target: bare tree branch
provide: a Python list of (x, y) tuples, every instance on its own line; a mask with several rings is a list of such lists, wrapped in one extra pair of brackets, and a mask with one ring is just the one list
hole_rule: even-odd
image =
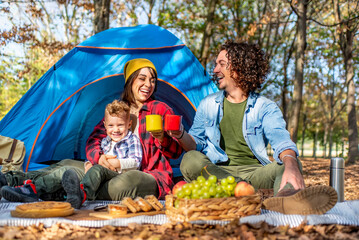
[(308, 18), (308, 20), (312, 21), (318, 24), (319, 25), (327, 27), (332, 27), (344, 24), (347, 24), (354, 20), (359, 18), (359, 14), (358, 16), (356, 16), (350, 19), (346, 20), (333, 24), (325, 24), (318, 21), (312, 18)]

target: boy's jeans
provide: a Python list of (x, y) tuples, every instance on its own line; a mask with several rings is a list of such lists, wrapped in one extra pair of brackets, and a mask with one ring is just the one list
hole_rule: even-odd
[(158, 198), (158, 190), (157, 183), (154, 177), (147, 173), (137, 170), (132, 170), (120, 174), (117, 172), (108, 169), (100, 165), (93, 165), (88, 171), (82, 181), (88, 200), (100, 199), (105, 200), (112, 200), (117, 201), (121, 200), (125, 197), (129, 197), (134, 198), (138, 196), (144, 197), (147, 195), (154, 195)]

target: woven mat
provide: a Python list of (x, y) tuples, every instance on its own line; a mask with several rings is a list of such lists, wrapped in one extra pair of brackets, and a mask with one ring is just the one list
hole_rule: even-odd
[[(49, 227), (58, 222), (69, 223), (85, 227), (102, 227), (106, 225), (119, 226), (126, 226), (131, 223), (146, 224), (154, 224), (161, 225), (169, 222), (165, 214), (160, 214), (152, 216), (139, 216), (128, 218), (120, 218), (108, 220), (105, 220), (89, 216), (88, 214), (93, 211), (94, 207), (100, 205), (119, 202), (103, 201), (90, 201), (85, 202), (80, 211), (76, 211), (75, 215), (65, 218), (51, 218), (35, 219), (15, 218), (11, 217), (10, 211), (15, 209), (15, 207), (22, 203), (12, 203), (1, 199), (0, 204), (0, 226), (29, 226), (35, 224), (43, 223), (45, 227)], [(310, 225), (325, 224), (330, 224), (353, 225), (359, 226), (359, 200), (354, 201), (348, 201), (336, 204), (335, 207), (325, 214), (323, 215), (310, 215), (306, 216), (298, 215), (286, 215), (274, 212), (263, 210), (261, 215), (256, 215), (244, 217), (240, 219), (240, 223), (257, 223), (262, 221), (274, 226), (287, 225), (294, 227), (300, 225), (303, 221)], [(217, 224), (224, 225), (228, 223), (228, 221), (196, 221), (191, 223), (206, 224)], [(164, 205), (164, 200), (160, 202)]]

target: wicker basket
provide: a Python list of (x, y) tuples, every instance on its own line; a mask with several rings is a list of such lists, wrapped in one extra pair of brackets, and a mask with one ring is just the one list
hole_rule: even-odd
[(262, 202), (261, 194), (256, 194), (254, 195), (239, 197), (216, 198), (204, 199), (178, 199), (178, 208), (175, 207), (175, 202), (177, 198), (172, 195), (167, 195), (165, 203), (166, 210), (166, 214), (170, 221), (177, 222), (185, 222), (197, 220), (231, 220), (245, 216), (254, 215), (260, 214), (260, 210)]

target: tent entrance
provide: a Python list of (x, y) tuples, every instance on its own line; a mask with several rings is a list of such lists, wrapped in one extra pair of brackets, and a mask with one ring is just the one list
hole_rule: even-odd
[[(80, 92), (77, 101), (55, 148), (51, 160), (56, 160), (56, 161), (69, 158), (82, 160), (86, 159), (86, 154), (85, 150), (86, 142), (89, 136), (98, 122), (103, 118), (106, 105), (115, 99), (119, 99), (124, 88), (124, 80), (123, 75), (109, 77), (89, 85)], [(155, 95), (157, 99), (166, 103), (173, 109), (175, 113), (183, 116), (183, 124), (186, 130), (188, 130), (192, 124), (195, 113), (195, 109), (185, 96), (178, 89), (163, 81), (159, 80), (157, 91)], [(68, 154), (72, 152), (72, 156)]]

